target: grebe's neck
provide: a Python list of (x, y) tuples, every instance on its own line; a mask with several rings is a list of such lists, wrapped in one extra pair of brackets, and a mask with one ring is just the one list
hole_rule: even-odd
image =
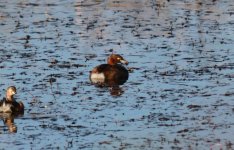
[(109, 58), (108, 56), (107, 63), (110, 65), (116, 65), (117, 63), (115, 59), (110, 56)]

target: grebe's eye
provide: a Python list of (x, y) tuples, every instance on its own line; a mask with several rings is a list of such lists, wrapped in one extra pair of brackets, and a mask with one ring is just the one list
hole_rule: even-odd
[(118, 56), (117, 60), (121, 60), (120, 56), (119, 58)]

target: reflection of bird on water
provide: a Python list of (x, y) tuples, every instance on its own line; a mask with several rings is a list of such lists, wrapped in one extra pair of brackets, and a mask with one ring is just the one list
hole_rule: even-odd
[(0, 117), (3, 121), (4, 123), (8, 128), (9, 132), (14, 133), (18, 132), (17, 131), (17, 127), (14, 122), (14, 118), (16, 117), (14, 114), (10, 113), (0, 113)]
[(109, 91), (112, 96), (119, 96), (123, 94), (124, 92), (124, 91), (121, 87), (117, 86), (113, 86), (115, 87), (111, 87), (110, 86)]
[(97, 85), (112, 86), (121, 85), (125, 83), (128, 79), (129, 74), (127, 69), (123, 66), (120, 64), (125, 64), (127, 65), (128, 63), (123, 57), (117, 54), (113, 54), (109, 56), (107, 60), (107, 64), (102, 64), (94, 68), (90, 73), (90, 79), (92, 83)]
[(18, 102), (14, 99), (14, 95), (18, 92), (16, 92), (16, 88), (14, 86), (10, 86), (9, 88), (8, 86), (6, 93), (6, 97), (2, 98), (4, 99), (0, 101), (0, 112), (7, 113), (22, 114), (24, 113), (24, 106), (22, 102)]

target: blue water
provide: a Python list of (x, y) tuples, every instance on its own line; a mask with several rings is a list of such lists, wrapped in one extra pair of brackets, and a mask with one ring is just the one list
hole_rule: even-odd
[[(14, 123), (17, 127), (17, 133), (11, 133), (5, 123), (0, 124), (0, 149), (63, 149), (217, 149), (233, 149), (234, 101), (233, 103), (234, 87), (232, 82), (234, 75), (234, 53), (233, 49), (234, 43), (234, 2), (226, 0), (222, 1), (204, 2), (189, 0), (180, 1), (122, 0), (113, 1), (99, 0), (76, 1), (72, 0), (66, 1), (15, 1), (0, 1), (0, 69), (0, 96), (3, 97), (8, 86), (13, 85), (17, 87), (17, 100), (22, 100), (25, 105), (25, 115), (14, 118)], [(130, 63), (127, 67), (131, 70), (129, 80), (117, 90), (118, 95), (111, 95), (112, 89), (107, 87), (99, 88), (92, 85), (89, 80), (89, 72), (93, 67), (106, 62), (106, 58), (113, 52), (120, 54)]]

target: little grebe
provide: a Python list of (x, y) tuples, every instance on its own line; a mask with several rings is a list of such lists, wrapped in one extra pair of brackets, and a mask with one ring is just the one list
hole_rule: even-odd
[(17, 92), (16, 93), (16, 88), (14, 86), (10, 86), (9, 88), (8, 86), (6, 93), (6, 97), (2, 98), (4, 99), (0, 101), (0, 112), (7, 113), (23, 113), (24, 111), (24, 106), (22, 102), (16, 102), (14, 98), (14, 96)]
[(127, 69), (123, 66), (120, 64), (125, 64), (127, 65), (128, 63), (123, 57), (117, 54), (113, 54), (108, 57), (107, 62), (109, 64), (102, 64), (94, 68), (90, 73), (90, 79), (92, 83), (99, 85), (106, 85), (110, 86), (121, 85), (125, 83), (128, 79), (129, 74)]

